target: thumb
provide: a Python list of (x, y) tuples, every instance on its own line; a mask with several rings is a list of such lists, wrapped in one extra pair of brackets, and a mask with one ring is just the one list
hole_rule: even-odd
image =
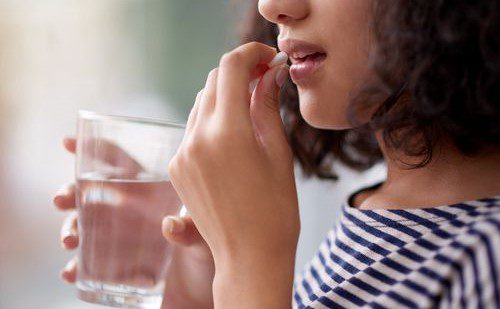
[(184, 246), (201, 245), (207, 245), (197, 229), (191, 217), (189, 216), (178, 217), (176, 216), (168, 216), (163, 219), (162, 226), (162, 234), (167, 240), (173, 244), (178, 245)]
[(286, 64), (270, 68), (263, 76), (257, 86), (253, 94), (250, 106), (250, 112), (257, 136), (263, 145), (273, 145), (280, 141), (284, 142), (286, 139), (284, 128), (280, 113), (279, 95), (280, 89), (288, 77), (289, 72), (289, 68)]

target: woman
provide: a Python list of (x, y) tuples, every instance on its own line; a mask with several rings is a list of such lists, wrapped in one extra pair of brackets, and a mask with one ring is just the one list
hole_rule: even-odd
[[(344, 0), (261, 0), (258, 4), (260, 14), (277, 28), (255, 17), (251, 39), (277, 45), (291, 57), (290, 75), (295, 86), (285, 79), (286, 66), (267, 69), (252, 96), (248, 96), (248, 84), (277, 53), (273, 48), (257, 43), (246, 44), (223, 56), (219, 67), (209, 74), (205, 87), (199, 94), (188, 121), (186, 138), (169, 167), (174, 186), (192, 217), (164, 218), (163, 231), (166, 238), (177, 245), (172, 269), (166, 288), (164, 306), (170, 308), (286, 308), (290, 306), (316, 308), (357, 307), (479, 307), (498, 308), (500, 304), (500, 124), (500, 3), (494, 0), (462, 1)], [(308, 174), (326, 178), (336, 178), (328, 167), (332, 157), (361, 170), (382, 159), (388, 166), (387, 181), (352, 194), (343, 206), (341, 219), (327, 236), (316, 255), (293, 284), (294, 258), (300, 227), (293, 171), (294, 156)], [(55, 197), (59, 208), (73, 208), (75, 192), (70, 188)], [(77, 238), (67, 227), (62, 234), (66, 248), (76, 247)], [(75, 268), (73, 262), (62, 272), (65, 280), (74, 281)], [(281, 102), (285, 115), (285, 130), (281, 121), (278, 92), (283, 85)], [(73, 140), (66, 140), (66, 147), (73, 151)]]

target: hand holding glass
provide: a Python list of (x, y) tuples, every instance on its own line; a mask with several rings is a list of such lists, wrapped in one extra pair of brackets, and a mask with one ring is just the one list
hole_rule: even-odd
[(182, 204), (169, 180), (167, 169), (169, 161), (175, 154), (183, 138), (185, 125), (142, 119), (100, 115), (89, 112), (79, 112), (76, 163), (78, 224), (81, 244), (76, 283), (79, 299), (110, 306), (133, 308), (159, 308), (161, 303), (166, 273), (170, 256), (170, 247), (161, 234), (161, 222), (164, 216), (178, 214)]

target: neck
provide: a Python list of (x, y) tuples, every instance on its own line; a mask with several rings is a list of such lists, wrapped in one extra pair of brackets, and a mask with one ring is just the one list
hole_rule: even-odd
[(387, 166), (387, 179), (381, 187), (373, 191), (360, 196), (355, 203), (360, 208), (421, 208), (446, 205), (493, 196), (500, 194), (500, 150), (498, 146), (486, 148), (474, 156), (468, 156), (464, 155), (450, 143), (442, 142), (434, 148), (432, 160), (422, 168), (412, 168), (405, 164), (418, 162), (421, 158), (412, 157), (386, 146), (381, 135), (377, 133), (377, 139), (384, 156)]

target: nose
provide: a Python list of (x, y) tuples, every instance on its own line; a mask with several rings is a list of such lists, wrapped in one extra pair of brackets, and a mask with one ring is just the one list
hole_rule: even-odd
[(287, 24), (300, 20), (305, 19), (309, 14), (309, 0), (259, 0), (258, 5), (259, 11), (261, 15), (269, 21), (276, 24)]

